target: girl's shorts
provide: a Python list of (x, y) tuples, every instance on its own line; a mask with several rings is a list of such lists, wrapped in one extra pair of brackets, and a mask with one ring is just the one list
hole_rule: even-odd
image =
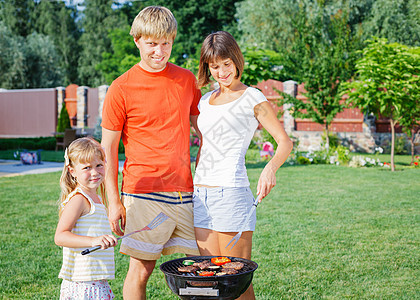
[(212, 188), (200, 187), (195, 186), (193, 198), (194, 222), (194, 227), (209, 229), (216, 231), (225, 232), (254, 231), (256, 223), (256, 212), (254, 212), (247, 224), (245, 224), (247, 216), (255, 200), (249, 187), (216, 187)]
[(111, 300), (109, 299), (114, 299), (114, 295), (111, 289), (107, 280), (83, 281), (71, 281), (63, 279), (61, 286), (60, 296), (60, 300), (84, 300), (93, 299), (97, 300), (101, 299)]

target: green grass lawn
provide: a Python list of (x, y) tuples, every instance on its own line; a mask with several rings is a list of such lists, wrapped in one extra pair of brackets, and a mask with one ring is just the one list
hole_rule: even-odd
[[(254, 235), (253, 258), (259, 265), (253, 280), (257, 299), (420, 299), (420, 253), (419, 249), (420, 215), (420, 169), (403, 168), (396, 172), (380, 168), (359, 169), (328, 165), (310, 165), (306, 166), (283, 167), (278, 172), (276, 189), (257, 207), (258, 222)], [(0, 299), (57, 299), (61, 282), (57, 277), (62, 262), (62, 250), (54, 244), (53, 238), (57, 219), (57, 201), (59, 194), (59, 172), (54, 173), (0, 178), (0, 224), (2, 240), (0, 244)], [(167, 287), (163, 274), (158, 268), (159, 263), (182, 256), (174, 255), (160, 259), (148, 285), (148, 299), (178, 299)], [(118, 253), (116, 248), (116, 279), (110, 282), (117, 299), (122, 299), (122, 285), (128, 266), (128, 258)], [(259, 163), (248, 165), (248, 174), (254, 191), (263, 164)]]

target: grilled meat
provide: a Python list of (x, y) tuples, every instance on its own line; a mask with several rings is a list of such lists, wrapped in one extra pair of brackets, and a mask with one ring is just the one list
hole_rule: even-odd
[(231, 262), (229, 263), (223, 264), (222, 267), (223, 269), (227, 268), (225, 269), (230, 269), (241, 270), (244, 266), (244, 264), (240, 262)]
[(194, 272), (198, 270), (198, 267), (196, 267), (192, 265), (188, 266), (178, 267), (178, 271), (184, 273), (190, 273)]
[(202, 270), (206, 269), (207, 268), (211, 265), (211, 262), (209, 260), (205, 260), (203, 261), (198, 263), (194, 263), (193, 266), (200, 268)]
[(230, 275), (237, 274), (238, 272), (238, 270), (231, 268), (223, 268), (220, 272), (216, 273), (216, 276)]

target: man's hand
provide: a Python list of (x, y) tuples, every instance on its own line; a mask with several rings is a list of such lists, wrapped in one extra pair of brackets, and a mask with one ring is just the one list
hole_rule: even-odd
[(109, 206), (109, 221), (111, 229), (115, 234), (120, 236), (124, 235), (125, 226), (126, 222), (126, 213), (125, 208), (121, 203), (119, 200), (117, 204), (113, 204)]

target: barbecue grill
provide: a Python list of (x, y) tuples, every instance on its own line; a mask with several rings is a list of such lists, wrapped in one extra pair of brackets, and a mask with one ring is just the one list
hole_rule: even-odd
[(245, 266), (234, 275), (210, 276), (199, 276), (194, 273), (183, 273), (178, 271), (178, 268), (184, 266), (183, 261), (188, 259), (197, 262), (201, 262), (218, 256), (197, 256), (195, 257), (186, 257), (168, 261), (160, 265), (160, 269), (165, 275), (166, 282), (171, 290), (183, 300), (207, 300), (214, 299), (225, 300), (236, 299), (248, 289), (253, 277), (253, 273), (258, 267), (257, 263), (246, 259), (234, 257), (228, 257), (233, 262), (241, 262)]

